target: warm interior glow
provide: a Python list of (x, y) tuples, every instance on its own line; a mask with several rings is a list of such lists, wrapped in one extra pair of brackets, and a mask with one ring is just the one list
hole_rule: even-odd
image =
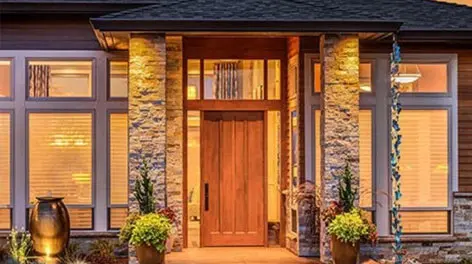
[(267, 76), (268, 88), (267, 86), (268, 92), (268, 99), (271, 100), (276, 100), (280, 99), (281, 87), (281, 64), (280, 60), (268, 60), (267, 66), (268, 66), (267, 72), (268, 78)]
[(201, 168), (200, 157), (200, 111), (187, 111), (187, 168), (188, 194), (187, 192), (188, 200), (188, 243), (189, 247), (199, 247), (200, 243), (200, 179), (201, 181), (200, 172)]
[(0, 60), (0, 98), (3, 97), (10, 97), (11, 95), (11, 63), (10, 61)]
[(110, 61), (109, 86), (109, 96), (112, 98), (127, 98), (128, 94), (128, 62), (124, 61)]
[(444, 211), (420, 212), (406, 212), (401, 212), (403, 231), (405, 233), (418, 233), (422, 234), (429, 233), (448, 233), (448, 212)]
[[(186, 99), (190, 100), (199, 99), (201, 98), (200, 93), (200, 60), (188, 60), (187, 63), (187, 88), (189, 89), (187, 92), (188, 98)], [(195, 87), (195, 93), (189, 90), (194, 88), (192, 87)]]
[[(32, 66), (39, 65), (50, 67), (50, 72), (41, 77), (38, 76), (34, 78), (37, 81), (29, 84), (29, 97), (35, 97), (34, 90), (39, 89), (40, 85), (36, 85), (33, 83), (42, 83), (46, 85), (40, 89), (46, 89), (47, 91), (48, 97), (92, 97), (92, 61), (29, 61), (28, 64)], [(30, 78), (37, 76), (30, 71), (28, 72)], [(49, 76), (49, 80), (45, 80), (44, 76)]]
[(267, 115), (268, 120), (267, 121), (267, 158), (268, 192), (268, 218), (269, 222), (278, 223), (280, 222), (280, 185), (279, 185), (281, 174), (280, 139), (281, 135), (280, 124), (280, 112), (274, 111), (269, 111)]
[(10, 204), (10, 195), (11, 163), (11, 126), (10, 113), (0, 113), (0, 229), (10, 229), (10, 209), (8, 208)]
[(110, 158), (109, 162), (110, 178), (110, 186), (109, 199), (111, 206), (122, 206), (125, 208), (110, 208), (109, 224), (111, 228), (120, 228), (125, 221), (128, 209), (126, 208), (128, 203), (128, 118), (126, 113), (112, 113), (109, 117), (109, 152)]
[(404, 63), (400, 65), (400, 75), (394, 79), (400, 83), (400, 92), (405, 93), (443, 93), (447, 92), (448, 86), (448, 67), (447, 63), (423, 64), (412, 64)]
[[(92, 113), (29, 113), (28, 155), (29, 167), (29, 201), (34, 201), (35, 197), (51, 195), (64, 198), (66, 205), (92, 205)], [(71, 217), (71, 222), (80, 226), (88, 226), (91, 221), (91, 209), (69, 209)], [(59, 145), (57, 135), (67, 135), (58, 137), (62, 140)]]

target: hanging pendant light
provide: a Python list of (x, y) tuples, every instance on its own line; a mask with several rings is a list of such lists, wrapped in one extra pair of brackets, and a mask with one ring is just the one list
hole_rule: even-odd
[(400, 64), (399, 69), (399, 73), (394, 78), (395, 82), (402, 84), (407, 84), (412, 83), (416, 81), (420, 78), (422, 77), (421, 73), (417, 64)]

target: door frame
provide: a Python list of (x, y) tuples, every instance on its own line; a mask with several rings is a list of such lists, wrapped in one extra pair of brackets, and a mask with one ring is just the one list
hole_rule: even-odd
[[(200, 111), (200, 121), (204, 111), (264, 111), (264, 119), (265, 163), (267, 163), (267, 111), (278, 111), (280, 115), (280, 179), (280, 190), (287, 189), (289, 176), (288, 159), (289, 161), (288, 139), (284, 136), (287, 132), (289, 119), (288, 115), (287, 84), (287, 38), (264, 37), (260, 38), (248, 37), (196, 37), (184, 36), (183, 42), (182, 88), (183, 92), (183, 194), (183, 214), (182, 219), (183, 247), (188, 248), (188, 166), (187, 153), (188, 135), (187, 119), (188, 111)], [(203, 59), (227, 59), (229, 58), (238, 59), (257, 59), (264, 60), (265, 70), (268, 60), (279, 60), (281, 64), (280, 82), (280, 100), (187, 100), (187, 67), (188, 60), (200, 60), (200, 73), (203, 75)], [(280, 191), (280, 220), (279, 243), (281, 247), (286, 247), (286, 220), (287, 214), (285, 206), (286, 196)], [(265, 228), (265, 243), (268, 247), (268, 227), (267, 210), (265, 210), (266, 223)], [(266, 209), (268, 205), (267, 186), (265, 186), (266, 192), (264, 197)], [(265, 77), (263, 82), (267, 88), (267, 71), (264, 70)], [(264, 165), (265, 179), (265, 185), (267, 185), (267, 169)], [(204, 87), (203, 76), (200, 83), (200, 90)], [(263, 95), (267, 98), (267, 92)]]
[[(264, 247), (269, 247), (268, 240), (268, 186), (267, 153), (267, 134), (268, 124), (267, 126), (268, 115), (267, 111), (261, 110), (242, 111), (238, 110), (226, 110), (224, 111), (206, 110), (204, 111), (200, 111), (200, 146), (203, 146), (203, 141), (204, 121), (204, 116), (205, 112), (258, 112), (263, 114), (263, 156), (263, 220), (264, 224), (263, 237), (263, 243)], [(203, 241), (203, 229), (204, 199), (204, 177), (202, 177), (203, 173), (203, 166), (200, 165), (200, 247), (205, 247)], [(202, 163), (204, 150), (203, 147), (200, 147), (200, 163)], [(232, 245), (225, 245), (229, 247), (232, 247)]]

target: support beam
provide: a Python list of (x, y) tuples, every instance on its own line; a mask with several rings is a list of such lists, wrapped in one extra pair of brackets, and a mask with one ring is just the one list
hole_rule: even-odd
[[(321, 192), (322, 210), (329, 206), (332, 201), (338, 201), (338, 192), (339, 180), (336, 176), (342, 173), (346, 162), (350, 163), (354, 178), (354, 186), (359, 187), (359, 125), (358, 121), (359, 109), (359, 39), (357, 35), (349, 34), (324, 34), (321, 39), (322, 88), (321, 97)], [(330, 246), (330, 238), (327, 232), (327, 227), (322, 222), (320, 234), (320, 251), (322, 263), (330, 263), (331, 259)]]

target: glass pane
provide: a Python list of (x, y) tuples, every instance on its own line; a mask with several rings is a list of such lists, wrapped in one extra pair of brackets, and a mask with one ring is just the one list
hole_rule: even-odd
[(279, 194), (281, 177), (280, 142), (281, 133), (280, 126), (280, 112), (276, 111), (269, 111), (267, 117), (268, 118), (267, 123), (268, 126), (267, 131), (267, 148), (268, 184), (268, 218), (269, 222), (276, 223), (280, 223), (280, 192)]
[(187, 99), (190, 100), (201, 99), (200, 92), (200, 60), (188, 60), (187, 65)]
[(234, 100), (243, 99), (247, 99), (262, 100), (264, 97), (264, 60), (204, 60), (204, 99), (230, 99)]
[(3, 97), (10, 97), (11, 95), (11, 62), (8, 60), (0, 60), (0, 98)]
[[(363, 92), (372, 92), (372, 86), (371, 67), (371, 63), (360, 63), (359, 68), (359, 75), (360, 91)], [(315, 63), (314, 66), (314, 91), (318, 93), (321, 92), (321, 64), (319, 63)]]
[(199, 247), (200, 243), (200, 169), (200, 111), (189, 111), (187, 117), (187, 161), (188, 193), (188, 243), (189, 247)]
[(110, 115), (110, 130), (109, 132), (110, 152), (110, 204), (128, 204), (128, 119), (126, 113), (114, 113)]
[(63, 197), (66, 204), (92, 204), (92, 113), (29, 113), (29, 194), (30, 202), (35, 202), (35, 197), (53, 195), (51, 196)]
[[(360, 110), (359, 115), (359, 155), (360, 191), (360, 200), (359, 202), (361, 207), (368, 208), (372, 207), (372, 110)], [(321, 148), (320, 144), (321, 114), (321, 110), (315, 110), (315, 181), (317, 186), (320, 187), (321, 181)]]
[(399, 70), (400, 74), (397, 80), (400, 84), (400, 92), (419, 93), (446, 93), (448, 86), (448, 75), (447, 66), (446, 62), (441, 64), (401, 64)]
[(298, 178), (299, 164), (298, 159), (299, 147), (298, 118), (296, 110), (291, 112), (290, 121), (290, 147), (291, 177), (291, 185), (294, 190), (295, 190), (297, 185), (298, 185)]
[(400, 117), (400, 125), (402, 133), (401, 156), (400, 169), (402, 176), (402, 207), (448, 207), (448, 114), (447, 110), (403, 110)]
[(0, 205), (10, 205), (10, 196), (11, 160), (11, 130), (10, 113), (0, 113)]
[(7, 230), (11, 229), (11, 213), (10, 209), (8, 209), (0, 208), (0, 230)]
[(29, 97), (92, 97), (92, 61), (30, 61), (28, 64), (29, 88)]
[(109, 220), (110, 218), (109, 228), (112, 229), (120, 229), (123, 225), (125, 222), (128, 215), (128, 209), (126, 208), (110, 208), (109, 213), (110, 213)]
[(109, 94), (110, 98), (128, 98), (128, 62), (111, 61), (110, 63), (109, 90), (110, 88)]
[(447, 211), (431, 212), (406, 212), (404, 211), (400, 213), (401, 215), (403, 230), (404, 233), (448, 233), (448, 220), (449, 216)]
[(93, 228), (92, 217), (92, 210), (94, 209), (86, 208), (68, 208), (69, 213), (70, 217), (71, 228), (74, 229), (91, 229)]
[(268, 99), (271, 100), (276, 100), (280, 99), (281, 88), (281, 64), (280, 60), (268, 60), (268, 67), (267, 71), (268, 77)]
[(371, 110), (361, 110), (359, 113), (359, 156), (360, 190), (359, 188), (360, 199), (359, 203), (361, 207), (367, 208), (372, 207), (372, 114)]

